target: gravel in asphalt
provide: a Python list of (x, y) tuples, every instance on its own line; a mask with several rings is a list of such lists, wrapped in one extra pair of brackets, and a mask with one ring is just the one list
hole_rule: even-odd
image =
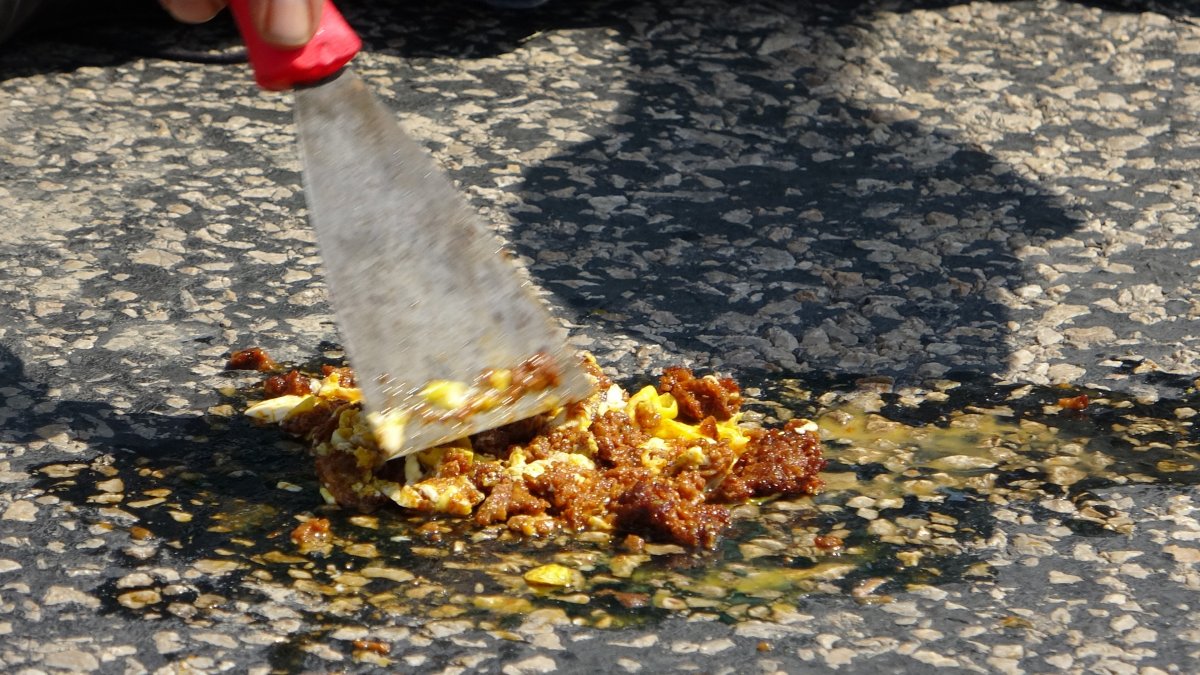
[[(832, 463), (824, 496), (745, 508), (729, 545), (712, 555), (660, 549), (650, 560), (618, 559), (600, 538), (518, 543), (461, 533), (449, 522), (440, 542), (412, 536), (419, 524), (396, 512), (369, 518), (322, 508), (303, 449), (238, 415), (255, 377), (223, 372), (229, 350), (256, 345), (297, 364), (336, 353), (337, 338), (304, 205), (288, 96), (256, 92), (227, 23), (179, 27), (144, 9), (92, 27), (31, 34), (0, 52), (0, 671), (11, 672), (365, 672), (380, 668), (450, 673), (874, 671), (1188, 673), (1200, 657), (1195, 379), (1197, 371), (1197, 172), (1200, 168), (1200, 20), (1190, 3), (1012, 2), (558, 2), (524, 13), (463, 2), (344, 7), (367, 45), (354, 68), (456, 180), (521, 261), (577, 344), (624, 381), (642, 381), (675, 362), (733, 375), (750, 387), (761, 415), (820, 419)], [(297, 553), (286, 534), (309, 515), (330, 515), (340, 541), (327, 558)], [(589, 587), (542, 593), (519, 580), (529, 567), (554, 560), (582, 571)], [(840, 556), (814, 551), (814, 536), (845, 537)], [(1087, 393), (1086, 411), (1062, 410), (1056, 399)]]

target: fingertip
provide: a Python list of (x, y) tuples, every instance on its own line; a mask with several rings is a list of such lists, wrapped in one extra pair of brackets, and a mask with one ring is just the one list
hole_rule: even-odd
[(202, 23), (211, 19), (225, 7), (226, 3), (222, 0), (160, 0), (160, 4), (174, 19), (186, 23)]
[(260, 35), (268, 42), (281, 47), (301, 47), (311, 39), (318, 27), (323, 4), (322, 0), (256, 0), (253, 13)]

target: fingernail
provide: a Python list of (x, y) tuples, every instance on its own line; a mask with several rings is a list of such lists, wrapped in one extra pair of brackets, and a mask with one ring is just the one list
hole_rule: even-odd
[(262, 30), (262, 37), (269, 42), (282, 46), (296, 47), (304, 45), (310, 38), (314, 31), (313, 20), (307, 0), (273, 0), (269, 5)]

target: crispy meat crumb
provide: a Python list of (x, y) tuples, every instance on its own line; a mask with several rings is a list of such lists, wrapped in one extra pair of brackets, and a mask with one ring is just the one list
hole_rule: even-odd
[(277, 397), (287, 395), (306, 395), (312, 393), (311, 378), (302, 374), (297, 370), (292, 370), (285, 375), (273, 375), (263, 382), (264, 394), (268, 397)]
[(310, 518), (294, 528), (290, 536), (292, 542), (305, 552), (324, 549), (332, 544), (332, 533), (329, 520), (325, 518)]
[(739, 386), (730, 378), (720, 378), (711, 375), (696, 379), (690, 369), (676, 366), (664, 369), (658, 389), (663, 393), (669, 393), (678, 401), (681, 420), (693, 423), (699, 422), (710, 416), (719, 421), (728, 420), (741, 409), (742, 399)]
[(231, 354), (226, 366), (226, 370), (253, 370), (263, 372), (276, 370), (278, 366), (263, 349), (256, 347), (235, 351)]
[(821, 535), (814, 538), (814, 544), (817, 548), (828, 551), (837, 551), (844, 548), (844, 541), (839, 537), (832, 535)]
[(1059, 407), (1063, 409), (1079, 411), (1087, 409), (1090, 403), (1089, 398), (1085, 393), (1074, 397), (1070, 397), (1060, 398), (1057, 403)]
[(782, 429), (756, 430), (751, 436), (749, 444), (735, 463), (728, 476), (721, 482), (716, 491), (717, 500), (724, 502), (741, 502), (752, 498), (773, 495), (789, 496), (818, 494), (824, 485), (818, 474), (827, 465), (821, 454), (820, 442), (814, 432), (798, 430), (800, 425), (793, 419)]
[(352, 643), (355, 650), (362, 650), (382, 655), (388, 655), (391, 651), (391, 644), (376, 640), (356, 639)]
[(714, 548), (721, 533), (730, 523), (730, 513), (725, 505), (706, 503), (702, 484), (689, 476), (670, 480), (641, 480), (617, 499), (615, 506), (616, 524), (619, 530), (642, 534), (657, 540), (664, 540), (694, 548)]

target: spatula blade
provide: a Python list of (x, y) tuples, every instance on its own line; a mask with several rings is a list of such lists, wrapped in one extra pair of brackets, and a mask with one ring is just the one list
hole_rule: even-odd
[(336, 318), (376, 433), (389, 457), (396, 457), (535, 415), (589, 395), (592, 386), (566, 338), (492, 234), (423, 149), (401, 129), (393, 117), (352, 73), (346, 71), (326, 83), (297, 91), (296, 111), (309, 213), (325, 267)]

